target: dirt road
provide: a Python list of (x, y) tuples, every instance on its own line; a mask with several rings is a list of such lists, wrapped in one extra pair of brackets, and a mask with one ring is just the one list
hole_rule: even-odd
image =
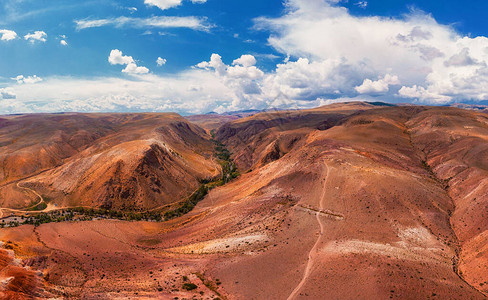
[(317, 254), (317, 249), (321, 241), (322, 237), (324, 233), (324, 226), (320, 211), (324, 210), (324, 201), (327, 191), (327, 183), (329, 176), (329, 168), (325, 163), (324, 165), (326, 169), (325, 181), (324, 181), (322, 194), (319, 203), (319, 211), (316, 212), (316, 218), (320, 228), (320, 233), (314, 245), (310, 251), (308, 255), (308, 262), (303, 274), (302, 279), (292, 292), (288, 297), (288, 300), (294, 299), (298, 294), (310, 275), (313, 266), (314, 266), (316, 254)]

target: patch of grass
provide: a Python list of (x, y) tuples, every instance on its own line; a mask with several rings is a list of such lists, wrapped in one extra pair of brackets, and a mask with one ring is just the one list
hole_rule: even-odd
[[(89, 221), (95, 218), (110, 219), (115, 219), (127, 221), (160, 221), (173, 219), (181, 216), (189, 212), (202, 200), (203, 200), (210, 190), (216, 187), (221, 186), (236, 178), (240, 175), (235, 164), (231, 158), (231, 154), (222, 143), (212, 139), (212, 141), (215, 145), (215, 154), (218, 158), (222, 169), (222, 174), (216, 178), (204, 179), (200, 181), (201, 186), (179, 205), (174, 209), (162, 214), (161, 210), (155, 211), (138, 212), (113, 210), (102, 208), (92, 208), (78, 207), (52, 211), (53, 212), (34, 214), (29, 216), (24, 220), (20, 221), (11, 221), (7, 223), (0, 223), (0, 227), (15, 227), (24, 224), (31, 224), (37, 226), (45, 223), (69, 221)], [(26, 211), (35, 212), (44, 210), (47, 206), (48, 202), (52, 201), (49, 196), (42, 195), (44, 202), (36, 205), (37, 202), (32, 202)], [(152, 240), (142, 241), (149, 245), (157, 244), (160, 241)]]
[(182, 285), (182, 289), (188, 290), (188, 291), (192, 290), (197, 289), (197, 285), (196, 285), (192, 283), (185, 283)]
[[(222, 295), (218, 292), (217, 288), (213, 283), (212, 281), (208, 280), (206, 280), (204, 275), (201, 273), (197, 272), (195, 273), (194, 273), (208, 289), (215, 293), (217, 296), (222, 297)], [(219, 279), (216, 279), (216, 284), (218, 285), (222, 284), (221, 283)]]
[(398, 105), (396, 105), (391, 103), (379, 102), (381, 101), (378, 101), (374, 102), (369, 102), (367, 103), (375, 106), (383, 106), (394, 107)]
[[(32, 206), (26, 209), (28, 211), (39, 211), (43, 210), (47, 208), (47, 204), (44, 202), (38, 204), (37, 205), (33, 206)], [(34, 205), (36, 203), (32, 204)]]
[(235, 164), (231, 158), (231, 153), (227, 150), (223, 144), (213, 139), (212, 140), (215, 145), (216, 156), (218, 157), (222, 170), (221, 177), (213, 180), (209, 179), (204, 179), (200, 181), (201, 184), (199, 188), (186, 199), (178, 208), (169, 211), (164, 214), (165, 220), (168, 220), (176, 218), (186, 214), (192, 210), (201, 200), (203, 200), (210, 190), (216, 187), (221, 186), (236, 178), (240, 175)]
[(203, 200), (204, 197), (208, 194), (209, 188), (206, 184), (202, 184), (197, 191), (194, 192), (181, 206), (174, 210), (169, 211), (165, 213), (165, 219), (172, 219), (183, 215), (191, 211), (196, 205), (199, 201)]

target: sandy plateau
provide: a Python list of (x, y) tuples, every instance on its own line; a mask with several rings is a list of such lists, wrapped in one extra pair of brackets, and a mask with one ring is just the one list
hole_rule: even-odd
[[(401, 106), (361, 103), (343, 103), (307, 110), (267, 112), (237, 117), (212, 115), (193, 117), (195, 124), (175, 114), (42, 115), (1, 117), (0, 142), (0, 200), (4, 221), (43, 211), (82, 206), (109, 210), (142, 212), (177, 206), (204, 182), (218, 178), (223, 169), (214, 151), (214, 139), (229, 149), (240, 173), (239, 177), (212, 189), (187, 213), (160, 221), (129, 220), (106, 218), (25, 224), (0, 229), (0, 239), (3, 243), (0, 253), (0, 297), (7, 299), (53, 298), (92, 299), (485, 299), (488, 293), (488, 117), (486, 113), (446, 107)], [(48, 203), (37, 211), (27, 209), (39, 204), (40, 199)]]

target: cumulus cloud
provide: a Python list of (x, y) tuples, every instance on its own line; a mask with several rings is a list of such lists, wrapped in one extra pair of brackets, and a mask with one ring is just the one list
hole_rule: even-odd
[(242, 55), (241, 57), (233, 61), (233, 65), (241, 65), (245, 67), (250, 67), (255, 65), (256, 64), (256, 60), (254, 56), (250, 55)]
[(456, 66), (458, 67), (463, 66), (467, 66), (474, 65), (476, 64), (475, 60), (469, 55), (470, 48), (463, 48), (459, 53), (455, 54), (448, 59), (448, 60), (444, 62), (445, 67)]
[(173, 111), (183, 113), (195, 113), (218, 110), (221, 105), (232, 101), (236, 94), (221, 82), (214, 72), (196, 69), (192, 69), (176, 75), (166, 76), (159, 76), (152, 74), (147, 74), (143, 76), (133, 76), (126, 78), (108, 78), (78, 79), (70, 77), (50, 77), (35, 85), (17, 85), (15, 91), (19, 100), (15, 102), (15, 107), (12, 102), (0, 101), (0, 112), (5, 113), (28, 112), (46, 112), (69, 111), (95, 112), (142, 111)]
[[(166, 10), (170, 8), (176, 7), (181, 5), (182, 1), (183, 0), (144, 0), (144, 3), (149, 6), (154, 6), (159, 8), (162, 10)], [(197, 4), (202, 4), (207, 2), (207, 0), (191, 0), (192, 3)]]
[(12, 88), (8, 88), (9, 87), (5, 88), (0, 88), (0, 99), (16, 99), (16, 95), (14, 90)]
[(109, 63), (113, 65), (126, 65), (126, 68), (122, 70), (122, 72), (130, 74), (145, 74), (149, 72), (149, 69), (145, 67), (139, 66), (137, 66), (137, 65), (132, 57), (133, 56), (127, 56), (123, 55), (122, 51), (121, 51), (117, 49), (113, 49), (110, 53), (109, 57), (108, 58)]
[(117, 49), (113, 49), (110, 54), (108, 60), (110, 64), (115, 65), (127, 65), (131, 63), (134, 63), (134, 59), (130, 56), (124, 56), (122, 52), (123, 51), (121, 51)]
[[(387, 18), (375, 16), (353, 16), (341, 5), (342, 1), (310, 0), (286, 0), (284, 13), (274, 18), (259, 18), (255, 20), (255, 28), (269, 33), (268, 43), (286, 59), (270, 71), (263, 71), (256, 60), (261, 56), (245, 54), (240, 57), (223, 57), (216, 53), (192, 68), (170, 76), (159, 76), (138, 65), (134, 59), (115, 49), (110, 53), (109, 60), (111, 64), (125, 66), (124, 72), (135, 75), (122, 78), (97, 78), (90, 80), (50, 77), (34, 85), (16, 85), (15, 92), (19, 101), (0, 101), (1, 112), (30, 111), (174, 111), (185, 113), (218, 112), (245, 109), (260, 109), (272, 107), (302, 108), (342, 101), (378, 99), (385, 101), (416, 101), (424, 103), (445, 103), (464, 100), (488, 100), (488, 39), (482, 36), (473, 38), (461, 35), (451, 27), (440, 24), (430, 15), (415, 10), (399, 18)], [(155, 25), (160, 21), (167, 21), (166, 17), (143, 19), (121, 18), (77, 21), (78, 29), (105, 26), (144, 28), (168, 25)], [(209, 28), (202, 19), (197, 18), (193, 28)], [(174, 19), (187, 24), (186, 20)]]
[(36, 42), (37, 41), (42, 42), (46, 42), (47, 40), (47, 34), (43, 31), (35, 31), (34, 33), (28, 34), (24, 36), (24, 39), (32, 43)]
[(63, 46), (67, 46), (68, 45), (67, 41), (63, 39), (64, 40), (60, 40), (60, 44)]
[(218, 76), (245, 79), (243, 78), (252, 79), (256, 79), (260, 78), (264, 76), (264, 72), (254, 66), (256, 63), (256, 59), (251, 55), (243, 55), (239, 58), (233, 61), (233, 66), (226, 65), (222, 60), (222, 58), (220, 55), (213, 53), (209, 62), (204, 61), (196, 65), (198, 68), (209, 69), (214, 69)]
[(141, 29), (150, 28), (186, 28), (201, 31), (208, 31), (214, 26), (207, 23), (207, 18), (191, 16), (186, 17), (164, 16), (158, 16), (147, 18), (135, 18), (122, 16), (117, 18), (95, 19), (74, 20), (77, 30), (107, 26), (113, 26), (117, 28), (129, 27)]
[(159, 57), (158, 57), (156, 61), (157, 65), (161, 67), (162, 66), (166, 64), (167, 60), (163, 58)]
[(16, 32), (11, 30), (2, 29), (1, 31), (0, 29), (0, 40), (5, 41), (10, 41), (16, 39), (18, 37)]
[[(235, 64), (226, 64), (218, 54), (214, 54), (209, 61), (199, 64), (202, 68), (197, 67), (175, 74), (164, 76), (149, 74), (142, 76), (132, 76), (124, 78), (106, 78), (78, 79), (70, 77), (49, 77), (34, 85), (20, 85), (16, 86), (17, 101), (14, 107), (12, 103), (0, 102), (0, 111), (4, 113), (25, 112), (85, 111), (174, 111), (182, 113), (198, 113), (212, 111), (221, 112), (249, 107), (262, 108), (267, 106), (267, 100), (261, 89), (265, 75), (263, 71), (254, 66)], [(134, 62), (134, 58), (123, 54), (120, 50), (114, 49), (109, 57), (112, 64), (128, 66)], [(241, 59), (246, 60), (245, 56)]]
[(378, 94), (385, 93), (389, 91), (389, 86), (392, 85), (399, 85), (400, 83), (398, 76), (387, 74), (386, 73), (385, 77), (376, 81), (373, 81), (369, 79), (365, 79), (362, 84), (362, 85), (355, 87), (355, 89), (358, 93), (363, 94)]
[[(337, 1), (311, 0), (286, 0), (287, 13), (277, 18), (259, 18), (255, 20), (255, 29), (271, 31), (268, 43), (284, 55), (308, 60), (308, 69), (313, 69), (320, 65), (324, 67), (335, 64), (336, 72), (326, 72), (325, 68), (318, 72), (326, 82), (332, 82), (342, 97), (355, 97), (360, 93), (384, 93), (384, 100), (390, 100), (408, 95), (427, 103), (443, 103), (447, 101), (476, 100), (488, 100), (488, 40), (485, 36), (473, 38), (461, 35), (449, 26), (439, 24), (432, 16), (419, 11), (413, 11), (400, 18), (387, 18), (375, 16), (354, 16)], [(382, 78), (387, 74), (396, 74), (402, 81), (404, 87), (387, 88), (386, 82), (371, 78)], [(323, 85), (316, 85), (313, 78), (302, 78), (302, 85), (310, 86), (315, 85), (318, 89), (316, 95), (326, 91)], [(302, 68), (295, 71), (301, 73), (311, 73)], [(337, 81), (338, 76), (343, 78), (347, 81), (343, 83)], [(287, 87), (282, 87), (283, 91), (295, 91)], [(332, 97), (326, 93), (322, 97)]]
[(437, 94), (429, 91), (425, 88), (421, 86), (413, 85), (412, 87), (408, 87), (404, 86), (398, 92), (400, 96), (406, 98), (422, 100), (422, 101), (429, 100), (433, 100), (438, 103), (446, 103), (450, 101), (452, 97)]
[(126, 67), (126, 68), (122, 70), (122, 72), (130, 74), (147, 74), (149, 71), (149, 69), (145, 67), (141, 66), (138, 66), (134, 63), (129, 63)]
[(208, 70), (213, 70), (218, 80), (224, 84), (227, 88), (233, 92), (232, 102), (228, 104), (228, 109), (238, 109), (244, 107), (254, 107), (263, 106), (264, 101), (264, 97), (262, 89), (265, 73), (254, 65), (256, 64), (256, 59), (251, 55), (243, 55), (239, 58), (233, 61), (233, 65), (228, 65), (223, 62), (221, 56), (214, 53), (211, 57), (210, 61), (205, 61), (196, 65), (197, 68)]
[(161, 10), (165, 10), (171, 8), (181, 5), (182, 0), (144, 0), (144, 3), (149, 6), (155, 6), (161, 9)]
[(41, 82), (43, 79), (37, 76), (38, 75), (29, 76), (25, 77), (24, 75), (19, 75), (16, 77), (10, 79), (17, 81), (18, 84), (31, 84)]

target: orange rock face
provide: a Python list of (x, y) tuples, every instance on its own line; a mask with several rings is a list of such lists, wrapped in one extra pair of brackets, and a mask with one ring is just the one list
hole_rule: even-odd
[(32, 200), (32, 195), (19, 188), (18, 183), (32, 188), (53, 200), (57, 206), (79, 206), (100, 207), (113, 209), (146, 210), (173, 203), (188, 195), (199, 186), (199, 180), (219, 175), (219, 165), (212, 160), (213, 145), (204, 130), (190, 123), (176, 114), (136, 114), (88, 115), (67, 115), (39, 115), (10, 117), (0, 133), (4, 146), (0, 151), (0, 158), (3, 162), (4, 167), (0, 172), (0, 194), (3, 207), (24, 207)]
[[(387, 107), (361, 103), (344, 103), (309, 110), (261, 113), (227, 122), (215, 131), (215, 137), (228, 147), (241, 172), (241, 176), (225, 185), (214, 189), (188, 214), (167, 222), (134, 222), (111, 220), (50, 223), (35, 227), (29, 225), (0, 229), (0, 239), (10, 244), (17, 258), (37, 274), (35, 286), (19, 284), (28, 291), (46, 292), (59, 297), (117, 299), (133, 298), (274, 299), (485, 299), (488, 292), (487, 200), (488, 180), (488, 116), (484, 113), (459, 109), (412, 106)], [(197, 186), (190, 183), (219, 173), (219, 168), (211, 153), (212, 145), (204, 130), (174, 115), (131, 116), (130, 121), (109, 133), (104, 133), (62, 160), (62, 164), (44, 165), (45, 171), (24, 180), (25, 186), (49, 195), (60, 204), (82, 203), (89, 206), (148, 209), (174, 201), (164, 195), (183, 195)], [(5, 175), (5, 182), (16, 179)]]

